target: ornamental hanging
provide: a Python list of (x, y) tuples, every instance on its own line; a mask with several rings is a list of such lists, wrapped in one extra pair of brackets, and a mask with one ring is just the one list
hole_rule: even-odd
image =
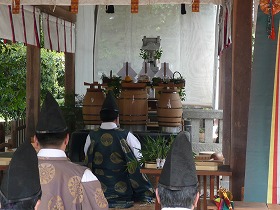
[(268, 15), (267, 24), (267, 28), (268, 38), (273, 39), (274, 41), (275, 37), (274, 19), (274, 15), (278, 13), (280, 10), (280, 0), (260, 0), (260, 7), (263, 12)]

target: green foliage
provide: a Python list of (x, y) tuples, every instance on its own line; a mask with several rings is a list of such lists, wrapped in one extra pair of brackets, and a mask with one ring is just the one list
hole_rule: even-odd
[(151, 138), (153, 137), (148, 136), (145, 138), (145, 142), (142, 146), (142, 148), (140, 151), (142, 154), (142, 156), (138, 162), (135, 158), (135, 160), (130, 160), (127, 164), (127, 170), (130, 172), (136, 171), (135, 170), (137, 166), (141, 166), (146, 162), (156, 162), (156, 159), (161, 158), (159, 159), (164, 159), (168, 156), (167, 155), (171, 148), (171, 146), (175, 138), (176, 137), (172, 135), (168, 140), (164, 137), (159, 135), (156, 139)]
[(179, 87), (179, 92), (178, 93), (180, 97), (181, 101), (185, 101), (186, 97), (185, 87)]
[(5, 44), (1, 40), (1, 45), (0, 50), (1, 48), (0, 59), (0, 89), (1, 93), (0, 98), (0, 114), (5, 120), (10, 119), (15, 119), (20, 117), (25, 116), (26, 98), (26, 48), (21, 44), (15, 44), (11, 45), (9, 44)]
[(146, 137), (145, 142), (145, 143), (142, 147), (141, 154), (142, 152), (142, 157), (140, 161), (141, 162), (143, 163), (147, 161), (156, 161), (157, 158), (164, 159), (166, 158), (169, 151), (174, 140), (174, 136), (171, 136), (170, 139), (166, 139), (165, 137), (159, 135), (156, 139), (152, 139), (150, 136)]
[(58, 103), (63, 106), (64, 100), (64, 73), (65, 65), (64, 54), (62, 53), (58, 53), (54, 51), (50, 51), (45, 49), (41, 49), (41, 99), (43, 99), (47, 92), (48, 91), (50, 91), (57, 100), (58, 98)]
[[(0, 98), (0, 116), (7, 120), (22, 118), (26, 117), (26, 48), (23, 44), (19, 43), (13, 44), (5, 43), (0, 38), (0, 89), (1, 93)], [(41, 48), (41, 102), (44, 97), (47, 91), (50, 91), (58, 100), (60, 104), (63, 104), (64, 90), (64, 58), (63, 53), (50, 52), (50, 51)]]
[(148, 52), (146, 50), (140, 49), (140, 53), (139, 56), (143, 59), (145, 60), (148, 59)]
[(103, 84), (107, 84), (108, 88), (105, 91), (106, 95), (110, 89), (111, 90), (112, 90), (114, 94), (115, 97), (118, 98), (119, 98), (121, 91), (121, 83), (122, 79), (121, 76), (115, 76), (115, 75), (109, 78), (110, 77), (108, 77), (104, 74), (103, 73), (101, 77)]
[(159, 49), (155, 51), (154, 59), (160, 59), (162, 55), (163, 51), (162, 48)]

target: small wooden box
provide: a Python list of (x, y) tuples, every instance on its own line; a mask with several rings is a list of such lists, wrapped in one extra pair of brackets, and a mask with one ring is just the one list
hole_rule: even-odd
[(211, 161), (197, 161), (195, 162), (196, 170), (203, 170), (214, 171), (218, 170), (218, 167), (219, 163)]

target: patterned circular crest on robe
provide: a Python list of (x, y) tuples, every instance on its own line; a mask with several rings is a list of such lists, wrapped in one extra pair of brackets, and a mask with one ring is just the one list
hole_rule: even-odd
[(103, 161), (103, 156), (100, 152), (96, 152), (94, 156), (94, 162), (96, 165), (100, 165)]
[(48, 163), (42, 163), (40, 164), (39, 165), (40, 182), (42, 184), (40, 185), (47, 184), (54, 178), (55, 174), (55, 168), (52, 164)]
[[(270, 14), (270, 0), (260, 0), (260, 4), (259, 2), (261, 10), (266, 14)], [(272, 9), (273, 7), (272, 13), (273, 15), (277, 14), (280, 10), (280, 0), (272, 0)]]
[[(136, 170), (136, 167), (139, 167), (137, 166), (135, 167), (127, 167), (127, 170), (129, 174), (134, 174)], [(127, 165), (131, 164), (134, 165), (133, 163), (129, 161), (128, 163), (127, 161)]]
[(104, 175), (104, 173), (103, 169), (94, 169), (96, 175)]
[(106, 133), (101, 136), (101, 140), (100, 140), (103, 145), (106, 146), (110, 146), (113, 142), (113, 136), (111, 134), (107, 133)]
[(125, 153), (129, 153), (130, 151), (130, 149), (128, 145), (126, 140), (125, 139), (121, 139), (120, 142), (122, 149)]
[(84, 194), (83, 190), (84, 191), (83, 187), (81, 183), (81, 178), (78, 176), (74, 176), (70, 178), (68, 182), (68, 189), (70, 193), (73, 197), (74, 198), (73, 203), (82, 203), (82, 202), (84, 198)]
[(127, 190), (127, 184), (125, 182), (121, 181), (120, 181), (116, 183), (114, 187), (115, 191), (122, 193), (126, 192)]
[(101, 208), (105, 208), (108, 204), (103, 192), (102, 189), (98, 188), (97, 188), (95, 192), (95, 198), (97, 205)]
[(111, 163), (112, 162), (116, 164), (120, 164), (119, 163), (123, 162), (121, 155), (117, 152), (113, 152), (110, 156)]
[(138, 182), (132, 179), (130, 179), (130, 180), (132, 187), (132, 188), (137, 189), (139, 186)]
[(64, 210), (64, 207), (63, 202), (60, 196), (56, 196), (54, 197), (53, 197), (49, 200), (48, 205), (48, 210)]

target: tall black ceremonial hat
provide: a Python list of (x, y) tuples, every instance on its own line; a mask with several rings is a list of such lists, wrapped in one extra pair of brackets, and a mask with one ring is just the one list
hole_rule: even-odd
[(7, 203), (12, 203), (32, 199), (41, 194), (41, 188), (39, 174), (38, 164), (38, 160), (36, 152), (32, 145), (26, 141), (15, 151), (11, 160), (8, 168), (4, 176), (1, 185), (0, 197), (1, 195)]
[(195, 165), (192, 151), (192, 147), (185, 132), (180, 132), (176, 137), (172, 145), (167, 157), (160, 177), (159, 182), (162, 185), (166, 188), (172, 190), (180, 190), (184, 187), (192, 186), (197, 184), (198, 182)]
[(112, 111), (119, 112), (119, 109), (117, 104), (116, 99), (114, 95), (112, 90), (109, 90), (105, 99), (102, 106), (101, 111), (109, 110)]
[(38, 120), (38, 122), (36, 128), (36, 133), (61, 133), (67, 130), (67, 125), (64, 118), (61, 110), (58, 104), (52, 95), (48, 92), (46, 95), (43, 105), (42, 105)]

